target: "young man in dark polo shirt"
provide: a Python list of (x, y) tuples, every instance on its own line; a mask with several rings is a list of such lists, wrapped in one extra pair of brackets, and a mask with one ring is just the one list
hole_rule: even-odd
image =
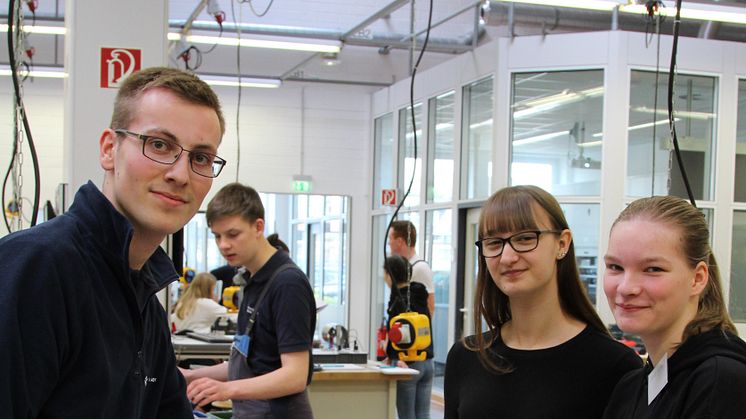
[[(269, 243), (264, 235), (264, 209), (258, 194), (253, 188), (236, 183), (223, 187), (208, 205), (206, 217), (221, 252), (231, 266), (245, 266), (248, 276), (238, 318), (238, 331), (232, 348), (229, 362), (197, 370), (182, 370), (189, 384), (187, 394), (190, 400), (197, 405), (204, 405), (213, 401), (229, 399), (233, 400), (233, 417), (237, 419), (263, 418), (269, 413), (275, 418), (312, 418), (306, 387), (310, 382), (312, 371), (312, 358), (311, 349), (316, 320), (314, 296), (306, 275), (293, 263), (286, 252), (280, 251)], [(255, 320), (249, 331), (249, 320), (254, 312)]]

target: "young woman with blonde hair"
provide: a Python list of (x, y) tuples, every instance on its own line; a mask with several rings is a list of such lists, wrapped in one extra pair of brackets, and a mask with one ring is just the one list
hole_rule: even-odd
[(212, 325), (218, 317), (227, 313), (226, 307), (220, 305), (215, 301), (213, 296), (216, 283), (216, 277), (208, 272), (203, 272), (196, 275), (178, 301), (171, 316), (171, 320), (174, 324), (177, 331), (186, 330), (190, 330), (202, 333), (209, 333)]
[(635, 200), (619, 216), (612, 226), (608, 249), (605, 259), (604, 290), (619, 327), (626, 332), (640, 335), (649, 354), (647, 368), (626, 375), (617, 386), (605, 414), (605, 418), (709, 418), (728, 419), (743, 418), (746, 412), (746, 344), (737, 335), (737, 331), (727, 311), (721, 286), (718, 266), (709, 243), (709, 231), (704, 215), (687, 201), (672, 196), (658, 196)]

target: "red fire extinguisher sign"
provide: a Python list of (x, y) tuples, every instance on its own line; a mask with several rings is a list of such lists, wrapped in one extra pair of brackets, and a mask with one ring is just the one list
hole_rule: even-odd
[(123, 81), (128, 76), (141, 69), (141, 50), (129, 48), (112, 48), (102, 47), (100, 61), (100, 88), (118, 88)]

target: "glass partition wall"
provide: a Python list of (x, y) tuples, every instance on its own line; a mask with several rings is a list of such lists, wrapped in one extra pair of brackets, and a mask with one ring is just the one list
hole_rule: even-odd
[(493, 153), (494, 146), (493, 129), (494, 89), (492, 76), (463, 87), (462, 126), (462, 150), (461, 191), (460, 195), (462, 199), (476, 199), (488, 197), (492, 191)]
[(604, 75), (602, 70), (517, 73), (513, 75), (513, 81), (511, 109), (512, 119), (510, 185), (531, 184), (536, 185), (556, 195), (600, 195), (601, 159), (603, 140), (602, 126), (604, 83)]
[(373, 208), (381, 208), (381, 200), (380, 198), (382, 189), (390, 189), (395, 187), (394, 176), (394, 150), (395, 144), (393, 120), (393, 114), (390, 113), (376, 119), (374, 123), (374, 142), (375, 146), (374, 155)]
[(729, 310), (735, 322), (746, 322), (746, 80), (738, 80), (738, 97), (736, 135), (734, 198), (736, 208), (733, 212), (731, 251), (731, 270), (729, 297)]
[(434, 139), (427, 144), (427, 203), (433, 203), (450, 202), (453, 197), (453, 182), (455, 158), (455, 93), (451, 91), (429, 100), (429, 137)]
[[(648, 71), (632, 70), (631, 74), (628, 134), (627, 195), (633, 197), (667, 194), (688, 198), (677, 159), (673, 157), (673, 149), (668, 121), (667, 100), (668, 74)], [(696, 200), (711, 200), (713, 192), (713, 157), (716, 121), (715, 105), (717, 98), (716, 92), (717, 84), (714, 77), (677, 74), (675, 81), (676, 96), (674, 102), (676, 128), (678, 141), (692, 191)]]
[[(422, 104), (414, 104), (414, 113), (415, 123), (413, 127), (411, 106), (399, 111), (399, 130), (398, 187), (402, 198), (411, 185), (410, 193), (404, 204), (406, 206), (414, 206), (420, 204), (420, 190), (422, 167), (422, 158), (420, 157), (423, 153), (427, 139), (423, 134), (422, 119)], [(416, 139), (415, 132), (412, 128), (416, 128)]]

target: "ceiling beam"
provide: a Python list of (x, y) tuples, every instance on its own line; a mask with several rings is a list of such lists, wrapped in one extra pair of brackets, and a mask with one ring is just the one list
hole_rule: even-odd
[(352, 36), (358, 32), (381, 18), (391, 14), (392, 13), (407, 4), (411, 0), (396, 0), (381, 9), (358, 24), (354, 26), (342, 35), (341, 41), (346, 42), (347, 38)]
[(186, 21), (181, 28), (181, 35), (186, 36), (189, 32), (193, 23), (205, 7), (206, 7), (208, 0), (200, 0), (199, 4), (195, 8), (189, 17)]
[[(392, 13), (406, 4), (411, 0), (395, 0), (350, 29), (341, 36), (341, 41), (344, 42), (350, 37), (379, 19)], [(314, 59), (320, 56), (320, 53), (315, 53), (302, 61), (290, 69), (283, 73), (280, 77), (281, 80), (286, 80), (298, 70)]]

